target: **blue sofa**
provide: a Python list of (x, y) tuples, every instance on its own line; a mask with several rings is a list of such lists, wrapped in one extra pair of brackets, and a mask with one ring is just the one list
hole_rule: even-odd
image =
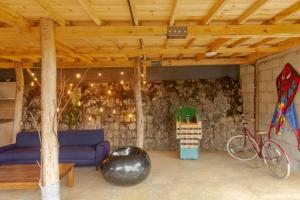
[[(60, 145), (59, 152), (59, 161), (62, 163), (71, 162), (78, 166), (99, 166), (101, 162), (109, 153), (110, 149), (110, 145), (108, 141), (104, 141), (104, 133), (102, 129), (96, 130), (77, 130), (59, 131), (58, 135), (59, 145)], [(40, 142), (39, 137), (37, 132), (22, 132), (17, 134), (16, 143), (1, 147), (0, 148), (0, 164), (24, 164), (35, 163), (40, 160)]]

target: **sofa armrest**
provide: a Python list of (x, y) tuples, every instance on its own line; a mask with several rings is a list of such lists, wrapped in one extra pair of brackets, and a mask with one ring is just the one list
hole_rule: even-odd
[(4, 146), (0, 147), (0, 153), (2, 153), (12, 149), (16, 147), (16, 144), (11, 144)]
[(110, 143), (108, 141), (104, 141), (96, 145), (96, 158), (95, 162), (96, 166), (100, 165), (102, 160), (109, 154), (110, 150)]

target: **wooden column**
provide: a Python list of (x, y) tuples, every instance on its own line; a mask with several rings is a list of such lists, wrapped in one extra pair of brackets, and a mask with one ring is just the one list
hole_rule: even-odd
[(134, 69), (134, 84), (133, 82), (134, 88), (134, 92), (136, 107), (136, 125), (137, 137), (136, 146), (143, 148), (144, 136), (144, 120), (142, 103), (141, 86), (141, 58), (137, 56), (136, 65)]
[(41, 18), (40, 23), (41, 47), (41, 57), (42, 61), (41, 70), (41, 104), (42, 108), (41, 117), (41, 127), (42, 143), (41, 147), (42, 165), (42, 200), (56, 200), (60, 199), (59, 180), (59, 167), (58, 150), (57, 127), (57, 114), (56, 110), (57, 108), (56, 85), (56, 55), (54, 33), (54, 23), (52, 19), (46, 18)]
[(14, 121), (13, 128), (12, 143), (15, 143), (16, 139), (16, 135), (21, 131), (22, 125), (23, 102), (24, 86), (24, 79), (23, 72), (22, 68), (21, 63), (17, 62), (15, 64), (16, 83), (16, 89), (15, 106)]

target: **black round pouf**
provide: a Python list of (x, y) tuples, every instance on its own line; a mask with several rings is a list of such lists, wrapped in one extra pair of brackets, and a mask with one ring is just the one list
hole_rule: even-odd
[(150, 172), (151, 166), (150, 158), (146, 151), (140, 148), (131, 146), (125, 146), (127, 147), (122, 147), (114, 151), (103, 161), (101, 165), (102, 173), (104, 177), (108, 182), (118, 185), (126, 186), (138, 184), (146, 178)]

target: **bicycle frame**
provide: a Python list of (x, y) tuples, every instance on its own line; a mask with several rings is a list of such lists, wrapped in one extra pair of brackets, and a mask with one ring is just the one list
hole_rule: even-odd
[[(266, 141), (270, 141), (270, 137), (267, 138), (269, 139), (265, 139), (261, 137), (258, 137), (257, 134), (255, 134), (251, 133), (249, 129), (248, 129), (246, 125), (244, 125), (243, 128), (242, 132), (243, 132), (244, 137), (251, 137), (258, 145), (258, 150), (257, 147), (255, 145), (251, 143), (251, 140), (249, 140), (251, 144), (257, 153), (260, 159), (263, 157), (262, 154), (262, 150), (263, 146)], [(245, 141), (246, 143), (246, 138)]]

